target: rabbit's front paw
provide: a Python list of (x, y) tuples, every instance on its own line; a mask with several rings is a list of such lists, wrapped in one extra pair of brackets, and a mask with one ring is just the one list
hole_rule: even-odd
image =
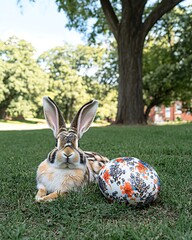
[(36, 195), (35, 198), (36, 203), (37, 202), (41, 202), (45, 200), (42, 199), (44, 198)]
[(36, 202), (50, 202), (54, 200), (60, 196), (60, 195), (64, 195), (64, 193), (60, 193), (56, 191), (54, 192), (49, 194), (45, 196), (38, 196), (38, 193), (35, 198)]
[[(50, 202), (54, 200), (54, 198), (50, 198), (46, 196), (41, 197), (37, 196), (35, 198), (36, 203), (37, 202)], [(48, 194), (48, 196), (49, 196), (49, 195)]]

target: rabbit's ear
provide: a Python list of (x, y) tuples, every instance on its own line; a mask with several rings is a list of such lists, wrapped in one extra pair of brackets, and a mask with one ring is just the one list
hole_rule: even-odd
[(55, 137), (56, 138), (58, 134), (61, 130), (63, 131), (67, 131), (65, 123), (64, 118), (63, 118), (61, 113), (55, 102), (50, 98), (46, 96), (44, 97), (43, 98), (43, 106), (45, 118), (49, 126), (53, 131), (53, 133)]
[(77, 132), (79, 139), (81, 138), (84, 133), (88, 130), (91, 124), (95, 117), (98, 105), (98, 101), (97, 100), (93, 100), (83, 105), (74, 118), (71, 124), (71, 129), (75, 129)]

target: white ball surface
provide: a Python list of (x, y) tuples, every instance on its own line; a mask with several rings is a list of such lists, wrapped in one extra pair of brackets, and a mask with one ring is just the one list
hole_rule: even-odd
[(159, 177), (157, 173), (149, 164), (138, 159), (133, 157), (123, 157), (117, 158), (112, 160), (104, 166), (101, 170), (99, 174), (98, 181), (99, 187), (104, 196), (111, 201), (125, 202), (130, 205), (144, 205), (150, 203), (156, 199), (160, 190), (160, 181)]

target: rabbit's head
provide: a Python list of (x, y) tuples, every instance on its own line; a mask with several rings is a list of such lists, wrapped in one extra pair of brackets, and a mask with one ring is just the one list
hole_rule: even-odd
[(43, 106), (45, 118), (49, 126), (52, 130), (57, 143), (55, 148), (49, 153), (48, 158), (49, 163), (53, 165), (54, 167), (58, 168), (81, 169), (85, 169), (86, 163), (86, 158), (84, 153), (78, 146), (78, 141), (89, 128), (91, 124), (94, 119), (98, 105), (98, 103), (95, 99), (89, 102), (82, 106), (74, 118), (69, 129), (67, 129), (65, 122), (60, 110), (54, 101), (48, 97), (43, 97)]

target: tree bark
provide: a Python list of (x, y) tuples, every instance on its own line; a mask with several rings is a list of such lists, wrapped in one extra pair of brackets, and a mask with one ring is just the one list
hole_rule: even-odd
[(118, 109), (116, 121), (117, 124), (133, 125), (136, 124), (145, 124), (144, 111), (144, 106), (142, 90), (142, 61), (143, 41), (138, 34), (136, 35), (133, 33), (134, 29), (129, 28), (129, 32), (127, 32), (122, 29), (119, 33), (118, 47), (119, 65), (119, 81), (118, 104)]
[(157, 104), (154, 104), (153, 102), (151, 103), (147, 106), (144, 114), (145, 120), (147, 123), (149, 116), (151, 109)]
[(128, 1), (124, 0), (122, 3), (122, 17), (121, 21), (119, 25), (118, 37), (117, 44), (118, 42), (119, 72), (119, 82), (118, 105), (118, 109), (117, 113), (116, 122), (118, 124), (132, 125), (139, 124), (145, 124), (144, 111), (144, 106), (142, 88), (142, 56), (144, 41), (142, 29), (142, 15), (146, 1)]

